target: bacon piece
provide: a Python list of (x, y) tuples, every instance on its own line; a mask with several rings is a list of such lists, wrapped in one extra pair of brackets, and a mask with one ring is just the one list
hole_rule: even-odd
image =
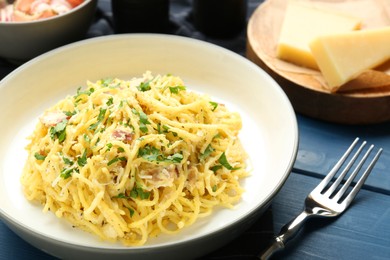
[(126, 131), (121, 129), (115, 129), (112, 134), (112, 136), (116, 139), (128, 144), (130, 144), (133, 140), (134, 134), (131, 132)]
[(177, 176), (177, 171), (175, 165), (171, 165), (167, 167), (162, 167), (144, 170), (141, 170), (139, 177), (142, 179), (144, 179), (146, 184), (148, 184), (148, 188), (152, 188), (167, 187), (172, 186), (174, 180)]
[(191, 167), (189, 170), (187, 178), (187, 184), (189, 189), (192, 190), (194, 188), (195, 188), (198, 177), (198, 171), (196, 167)]
[(66, 115), (61, 111), (47, 111), (38, 119), (42, 122), (41, 123), (48, 127), (51, 127), (56, 125), (65, 119), (68, 119), (68, 116)]

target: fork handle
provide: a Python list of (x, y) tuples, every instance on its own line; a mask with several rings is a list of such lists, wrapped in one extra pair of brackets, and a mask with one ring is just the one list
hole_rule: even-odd
[(303, 212), (282, 227), (280, 233), (275, 237), (273, 242), (263, 253), (258, 256), (259, 259), (264, 260), (268, 259), (276, 252), (281, 250), (285, 248), (286, 244), (296, 236), (298, 232), (305, 222), (312, 214), (309, 213), (305, 211), (303, 211)]

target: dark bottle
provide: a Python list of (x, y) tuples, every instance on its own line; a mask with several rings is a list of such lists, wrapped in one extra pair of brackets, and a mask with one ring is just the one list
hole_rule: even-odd
[(247, 6), (247, 0), (193, 0), (193, 19), (196, 28), (204, 34), (212, 37), (223, 38), (233, 37), (240, 33), (244, 29), (246, 24)]
[(115, 32), (118, 33), (146, 32), (151, 33), (164, 33), (168, 30), (169, 22), (169, 0), (111, 0), (111, 3), (114, 21)]

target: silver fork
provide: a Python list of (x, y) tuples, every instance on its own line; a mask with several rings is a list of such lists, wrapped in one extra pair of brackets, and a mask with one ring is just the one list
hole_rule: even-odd
[(327, 175), (311, 193), (305, 198), (305, 206), (303, 212), (284, 226), (269, 248), (257, 257), (260, 259), (268, 259), (274, 253), (284, 248), (289, 241), (294, 238), (306, 220), (312, 217), (335, 217), (343, 213), (351, 203), (363, 185), (380, 156), (383, 149), (379, 149), (360, 178), (349, 193), (346, 192), (357, 175), (373, 149), (374, 145), (370, 146), (348, 178), (344, 183), (342, 183), (347, 174), (359, 156), (367, 142), (363, 142), (345, 167), (341, 172), (335, 181), (334, 177), (341, 168), (355, 147), (359, 140), (357, 137), (344, 154)]

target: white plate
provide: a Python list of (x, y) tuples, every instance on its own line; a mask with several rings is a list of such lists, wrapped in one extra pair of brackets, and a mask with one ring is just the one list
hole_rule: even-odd
[[(226, 243), (238, 235), (261, 215), (288, 177), (296, 156), (298, 143), (298, 132), (295, 114), (287, 97), (274, 80), (258, 67), (241, 56), (220, 47), (204, 42), (183, 37), (147, 34), (134, 34), (102, 37), (76, 43), (54, 50), (35, 59), (18, 68), (0, 82), (0, 118), (2, 133), (0, 139), (0, 217), (7, 225), (28, 242), (45, 251), (61, 258), (79, 258), (92, 257), (96, 259), (112, 258), (173, 259), (195, 258), (214, 250)], [(68, 94), (74, 94), (77, 88), (85, 85), (86, 80), (96, 80), (108, 77), (128, 78), (141, 75), (147, 70), (160, 74), (172, 73), (182, 78), (190, 90), (206, 93), (227, 105), (230, 110), (238, 111), (243, 117), (243, 128), (240, 136), (253, 164), (253, 174), (242, 182), (246, 191), (234, 210), (218, 208), (210, 217), (201, 219), (178, 235), (162, 235), (141, 247), (129, 247), (100, 241), (93, 235), (73, 228), (65, 220), (56, 218), (52, 213), (44, 214), (41, 206), (29, 203), (23, 196), (19, 180), (26, 155), (24, 148), (27, 143), (26, 138), (32, 131), (39, 115), (47, 108), (53, 105)]]

